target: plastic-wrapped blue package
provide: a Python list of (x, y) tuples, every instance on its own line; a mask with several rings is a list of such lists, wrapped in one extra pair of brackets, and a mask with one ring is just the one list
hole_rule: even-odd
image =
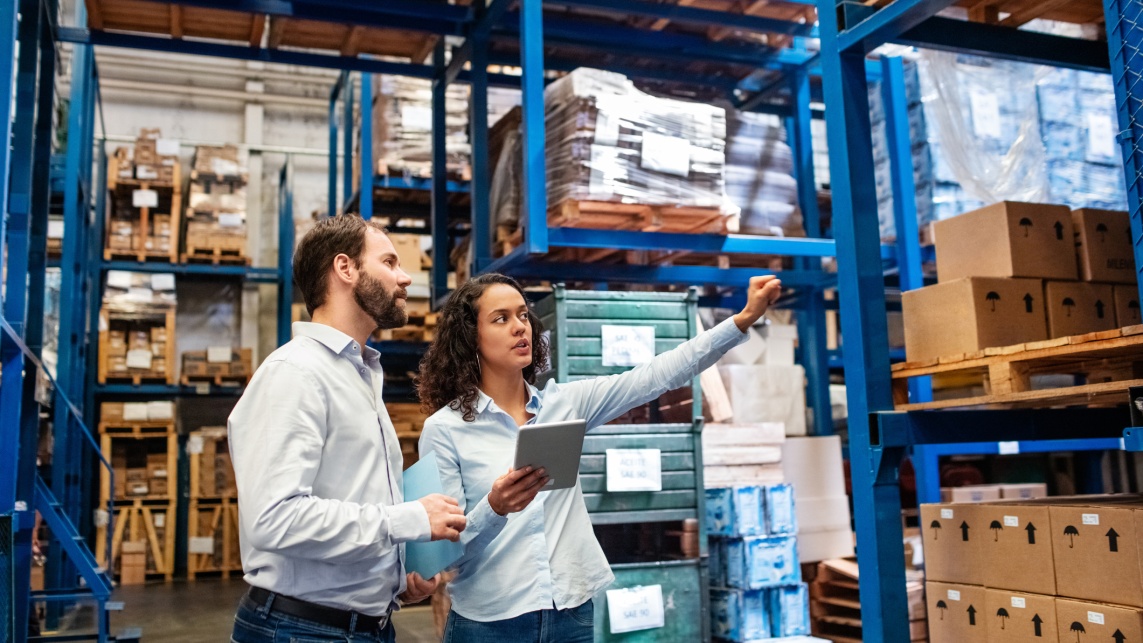
[(770, 618), (767, 592), (762, 590), (712, 589), (710, 603), (712, 636), (740, 643), (770, 638), (773, 627)]
[(766, 532), (770, 535), (789, 535), (797, 533), (797, 523), (795, 510), (794, 489), (792, 484), (784, 483), (765, 487), (765, 512)]
[(771, 628), (772, 636), (777, 637), (802, 636), (810, 633), (808, 586), (802, 582), (796, 585), (784, 586), (768, 590)]
[(755, 486), (743, 486), (731, 488), (709, 488), (705, 490), (706, 500), (705, 504), (707, 533), (712, 535), (739, 536), (765, 534), (765, 527), (763, 509), (764, 498), (762, 488)]
[(1047, 157), (1051, 160), (1062, 160), (1083, 161), (1086, 154), (1087, 149), (1085, 132), (1073, 123), (1058, 121), (1042, 122), (1041, 132)]
[(776, 537), (749, 537), (728, 540), (726, 549), (727, 569), (727, 584), (732, 587), (743, 589), (758, 589), (801, 582), (795, 538), (790, 536), (778, 536)]

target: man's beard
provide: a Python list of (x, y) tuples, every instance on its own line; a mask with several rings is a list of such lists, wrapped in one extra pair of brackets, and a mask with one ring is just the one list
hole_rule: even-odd
[(353, 291), (355, 301), (376, 323), (379, 328), (386, 329), (400, 328), (408, 323), (408, 315), (406, 310), (397, 304), (398, 297), (403, 298), (407, 295), (405, 289), (399, 288), (392, 293), (386, 292), (382, 282), (363, 271)]

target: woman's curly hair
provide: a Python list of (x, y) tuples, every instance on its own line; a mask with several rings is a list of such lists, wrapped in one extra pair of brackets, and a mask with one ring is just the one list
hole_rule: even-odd
[[(423, 411), (430, 414), (445, 406), (460, 412), (467, 423), (475, 420), (475, 408), (481, 378), (478, 348), (477, 302), (489, 286), (503, 284), (514, 288), (527, 300), (522, 288), (515, 280), (502, 274), (488, 273), (469, 280), (453, 292), (440, 311), (436, 328), (436, 337), (422, 359), (416, 379), (416, 387)], [(529, 307), (528, 313), (531, 326), (532, 361), (523, 371), (523, 377), (530, 385), (535, 383), (536, 374), (546, 369), (549, 355), (548, 341), (543, 337), (543, 324)]]

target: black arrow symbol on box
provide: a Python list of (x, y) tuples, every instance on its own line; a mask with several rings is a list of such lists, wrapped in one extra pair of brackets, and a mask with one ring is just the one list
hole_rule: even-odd
[(1118, 552), (1118, 545), (1117, 543), (1119, 535), (1112, 527), (1106, 535), (1109, 540), (1109, 552)]
[(1057, 240), (1063, 240), (1063, 225), (1057, 220), (1054, 226), (1056, 233)]
[(969, 527), (966, 521), (962, 521), (960, 528), (962, 532), (962, 541), (969, 541)]
[(1026, 309), (1026, 313), (1033, 313), (1033, 306), (1034, 298), (1029, 294), (1027, 292), (1023, 299)]
[(1028, 534), (1028, 544), (1033, 545), (1035, 544), (1035, 533), (1036, 529), (1033, 523), (1029, 522), (1025, 528)]
[(1125, 635), (1118, 629), (1117, 629), (1112, 636), (1116, 643), (1123, 643), (1126, 639)]
[(1036, 613), (1032, 619), (1032, 623), (1034, 624), (1035, 637), (1042, 637), (1042, 629), (1041, 627), (1043, 622), (1041, 618)]
[(967, 610), (969, 617), (969, 623), (971, 627), (976, 625), (975, 617), (976, 611), (973, 605), (970, 604)]

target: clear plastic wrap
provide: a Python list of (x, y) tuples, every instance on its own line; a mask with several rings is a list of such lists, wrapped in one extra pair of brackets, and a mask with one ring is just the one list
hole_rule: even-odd
[[(393, 175), (431, 176), (432, 154), (432, 95), (431, 80), (387, 75), (375, 75), (374, 80), (375, 91), (372, 112), (372, 135), (375, 169), (378, 174)], [(468, 120), (469, 86), (452, 83), (446, 91), (446, 150), (447, 164), (450, 173), (467, 174), (471, 148), (467, 132)]]
[(175, 287), (175, 276), (171, 273), (145, 273), (115, 270), (107, 272), (107, 280), (103, 298), (103, 306), (110, 311), (126, 314), (163, 314), (176, 308), (177, 302)]
[(740, 231), (744, 233), (786, 236), (806, 236), (801, 213), (797, 206), (797, 184), (792, 174), (793, 162), (791, 149), (787, 143), (785, 130), (778, 118), (771, 115), (738, 112), (727, 108), (726, 164), (724, 170), (725, 191), (728, 201), (740, 211)]

